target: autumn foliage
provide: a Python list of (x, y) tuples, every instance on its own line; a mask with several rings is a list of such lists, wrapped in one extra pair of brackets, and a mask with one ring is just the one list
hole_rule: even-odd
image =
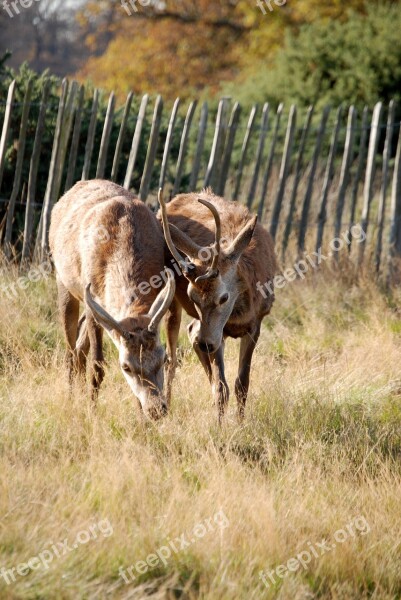
[(86, 39), (93, 56), (80, 72), (82, 78), (90, 77), (96, 85), (115, 90), (122, 95), (129, 89), (139, 92), (160, 93), (169, 99), (179, 95), (184, 98), (206, 90), (211, 95), (225, 82), (241, 81), (247, 74), (251, 75), (270, 63), (276, 51), (284, 45), (284, 34), (286, 30), (296, 32), (302, 24), (313, 22), (317, 19), (346, 19), (346, 11), (352, 8), (358, 11), (364, 11), (364, 0), (323, 0), (290, 0), (282, 7), (271, 2), (272, 11), (267, 10), (265, 14), (250, 0), (199, 0), (195, 3), (191, 0), (173, 0), (163, 3), (158, 2), (145, 7), (136, 1), (137, 12), (127, 3), (126, 10), (118, 0), (103, 0), (99, 2), (89, 2), (80, 16), (83, 21), (91, 24)]

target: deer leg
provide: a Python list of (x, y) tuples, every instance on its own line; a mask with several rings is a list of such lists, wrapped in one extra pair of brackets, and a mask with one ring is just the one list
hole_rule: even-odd
[(165, 367), (165, 374), (166, 382), (165, 387), (167, 406), (170, 407), (172, 384), (175, 375), (177, 364), (177, 347), (182, 311), (181, 305), (174, 299), (165, 317), (167, 354), (167, 361)]
[(93, 401), (97, 400), (99, 389), (104, 377), (104, 358), (102, 345), (103, 337), (103, 329), (95, 320), (90, 310), (87, 310), (86, 315), (86, 325), (90, 344), (92, 364), (91, 365), (91, 397)]
[(85, 312), (79, 320), (76, 345), (75, 349), (76, 353), (77, 366), (77, 370), (80, 376), (83, 378), (85, 377), (86, 371), (87, 356), (89, 352), (90, 346), (89, 338), (87, 328), (86, 317)]
[(66, 288), (59, 278), (57, 278), (58, 300), (62, 326), (64, 333), (67, 346), (66, 359), (70, 386), (72, 384), (74, 376), (77, 371), (77, 365), (75, 349), (78, 328), (79, 308), (79, 302)]
[(260, 333), (260, 328), (261, 324), (259, 323), (255, 328), (252, 333), (241, 338), (240, 346), (239, 369), (237, 378), (235, 382), (235, 393), (237, 401), (238, 411), (238, 416), (239, 420), (243, 419), (248, 392), (250, 371), (253, 353), (257, 343)]
[(187, 329), (188, 331), (188, 336), (193, 348), (197, 355), (205, 371), (210, 383), (212, 383), (212, 371), (211, 364), (209, 356), (201, 351), (200, 350), (198, 345), (195, 341), (195, 336), (193, 335), (194, 331), (194, 327), (198, 323), (196, 319), (189, 324)]
[(212, 372), (212, 387), (218, 410), (219, 423), (221, 423), (229, 398), (229, 388), (225, 378), (224, 357), (224, 352), (225, 344), (223, 339), (223, 341), (217, 352), (210, 356), (210, 360)]

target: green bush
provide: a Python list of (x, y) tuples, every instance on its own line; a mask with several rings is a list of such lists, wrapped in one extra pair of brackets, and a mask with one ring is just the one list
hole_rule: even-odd
[[(299, 107), (314, 103), (319, 107), (328, 104), (336, 106), (342, 103), (353, 104), (361, 108), (366, 104), (371, 106), (379, 100), (389, 102), (392, 98), (401, 99), (401, 5), (397, 3), (368, 3), (364, 15), (349, 11), (344, 22), (323, 20), (301, 27), (298, 34), (292, 33), (287, 35), (283, 48), (278, 51), (273, 64), (261, 63), (255, 66), (255, 72), (244, 81), (242, 89), (235, 85), (236, 95), (245, 104), (270, 101), (274, 106), (283, 101), (296, 103)], [(223, 90), (230, 94), (234, 88), (229, 86)]]

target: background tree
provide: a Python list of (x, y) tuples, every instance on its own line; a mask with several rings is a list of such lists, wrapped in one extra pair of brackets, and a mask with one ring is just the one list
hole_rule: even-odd
[(301, 26), (299, 33), (288, 32), (284, 46), (276, 54), (274, 61), (268, 66), (264, 60), (258, 62), (253, 73), (247, 76), (242, 73), (243, 86), (229, 85), (224, 88), (225, 93), (235, 93), (236, 97), (246, 103), (270, 101), (276, 104), (285, 99), (287, 103), (294, 102), (303, 107), (313, 102), (320, 106), (327, 104), (337, 105), (341, 104), (372, 105), (380, 99), (389, 102), (392, 98), (401, 99), (401, 7), (398, 3), (379, 6), (373, 4), (367, 5), (366, 14), (349, 11), (344, 16), (344, 21), (323, 19)]
[[(18, 4), (20, 12), (11, 18), (0, 3), (0, 57), (7, 49), (13, 53), (8, 64), (12, 67), (18, 68), (23, 62), (28, 61), (33, 69), (38, 72), (48, 68), (55, 74), (61, 76), (74, 73), (83, 63), (87, 59), (89, 50), (85, 46), (83, 42), (84, 32), (75, 18), (76, 9), (81, 6), (84, 0), (72, 0), (67, 3), (63, 0), (40, 0), (40, 2), (34, 2), (30, 8), (23, 8)], [(10, 6), (10, 10), (14, 13), (14, 9)]]

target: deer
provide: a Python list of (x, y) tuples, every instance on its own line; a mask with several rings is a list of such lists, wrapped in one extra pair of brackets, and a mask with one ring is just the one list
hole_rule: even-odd
[[(160, 224), (149, 208), (131, 193), (116, 184), (101, 180), (77, 182), (55, 205), (52, 211), (49, 238), (51, 254), (55, 267), (60, 315), (67, 347), (67, 364), (70, 382), (77, 376), (86, 376), (86, 356), (91, 351), (90, 380), (92, 401), (96, 401), (104, 375), (103, 333), (108, 334), (118, 351), (120, 367), (145, 416), (155, 421), (165, 415), (168, 407), (163, 390), (165, 351), (160, 341), (159, 326), (175, 295), (175, 277), (164, 265), (165, 245)], [(83, 315), (79, 318), (80, 302), (84, 305)]]
[(240, 339), (239, 367), (235, 383), (238, 420), (243, 421), (249, 387), (252, 358), (260, 334), (262, 321), (270, 312), (274, 301), (274, 288), (270, 286), (271, 294), (260, 293), (260, 282), (272, 281), (278, 269), (273, 239), (246, 207), (214, 195), (210, 188), (198, 193), (179, 194), (166, 204), (161, 189), (159, 193), (160, 210), (157, 216), (161, 222), (168, 251), (165, 259), (176, 267), (176, 294), (165, 316), (167, 342), (166, 385), (167, 403), (171, 398), (172, 382), (177, 368), (177, 344), (183, 308), (193, 320), (188, 326), (188, 336), (209, 380), (221, 424), (229, 398), (229, 388), (225, 377), (224, 356), (224, 345), (227, 337)]

